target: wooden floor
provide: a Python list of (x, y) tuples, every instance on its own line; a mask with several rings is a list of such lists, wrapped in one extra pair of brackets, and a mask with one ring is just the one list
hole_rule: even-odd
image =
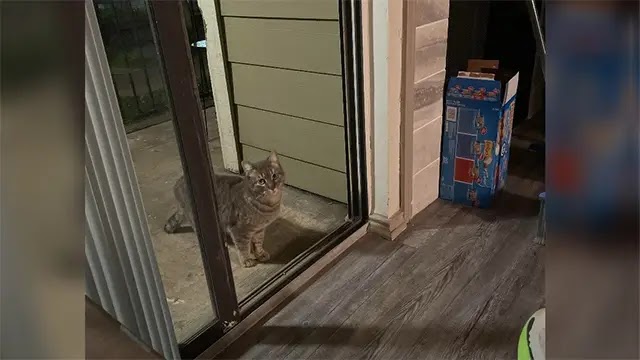
[(163, 358), (162, 356), (137, 340), (117, 321), (103, 309), (85, 297), (85, 359), (150, 359), (159, 360)]
[(506, 190), (492, 210), (469, 209), (439, 200), (417, 216), (408, 230), (394, 243), (369, 234), (290, 302), (277, 310), (272, 317), (251, 330), (217, 357), (224, 359), (515, 359), (519, 333), (526, 319), (544, 304), (544, 247), (534, 244), (538, 208), (537, 195), (543, 187), (543, 162), (530, 153), (512, 147), (512, 158)]

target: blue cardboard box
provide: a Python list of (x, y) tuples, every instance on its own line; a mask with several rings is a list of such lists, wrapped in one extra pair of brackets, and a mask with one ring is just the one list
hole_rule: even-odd
[(458, 76), (450, 78), (447, 87), (445, 117), (443, 124), (440, 184), (439, 194), (440, 198), (454, 202), (482, 208), (490, 207), (497, 192), (503, 188), (506, 182), (514, 111), (518, 80), (518, 74), (504, 80), (497, 80), (495, 74), (470, 72), (459, 72)]

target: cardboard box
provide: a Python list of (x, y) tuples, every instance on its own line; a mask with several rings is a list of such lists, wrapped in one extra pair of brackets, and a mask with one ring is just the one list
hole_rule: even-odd
[(498, 69), (498, 61), (484, 60), (470, 60), (467, 72), (460, 71), (458, 76), (450, 78), (447, 85), (445, 119), (443, 126), (440, 186), (440, 198), (458, 203), (484, 208), (490, 207), (497, 192), (503, 188), (506, 183), (513, 118), (519, 73), (512, 74)]

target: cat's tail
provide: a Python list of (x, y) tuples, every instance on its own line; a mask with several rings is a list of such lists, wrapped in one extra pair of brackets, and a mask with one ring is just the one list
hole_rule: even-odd
[(169, 234), (175, 233), (182, 223), (184, 219), (184, 216), (180, 210), (178, 210), (172, 214), (168, 219), (165, 224), (164, 227), (165, 232)]

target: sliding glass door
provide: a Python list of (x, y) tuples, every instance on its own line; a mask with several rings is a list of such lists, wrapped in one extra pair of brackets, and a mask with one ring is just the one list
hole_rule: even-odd
[[(363, 129), (360, 0), (320, 0), (312, 1), (206, 0), (210, 8), (197, 10), (197, 1), (118, 1), (100, 0), (98, 5), (118, 18), (107, 26), (117, 27), (130, 21), (118, 15), (127, 9), (134, 25), (113, 32), (112, 44), (129, 44), (117, 36), (130, 36), (141, 50), (131, 46), (122, 59), (115, 55), (109, 60), (113, 75), (131, 83), (132, 110), (121, 104), (122, 111), (139, 111), (136, 99), (139, 89), (146, 89), (155, 104), (162, 104), (167, 121), (147, 122), (145, 126), (129, 126), (129, 143), (167, 298), (183, 358), (194, 358), (321, 256), (364, 224), (367, 214)], [(200, 39), (207, 29), (217, 28), (216, 39)], [(162, 75), (157, 86), (145, 81), (158, 71)], [(140, 8), (148, 15), (148, 26), (141, 25)], [(113, 70), (125, 62), (126, 77)], [(135, 58), (139, 55), (140, 70), (132, 69)], [(144, 52), (150, 40), (156, 53)], [(224, 90), (210, 84), (220, 84), (223, 78)], [(215, 59), (201, 60), (213, 52)]]

